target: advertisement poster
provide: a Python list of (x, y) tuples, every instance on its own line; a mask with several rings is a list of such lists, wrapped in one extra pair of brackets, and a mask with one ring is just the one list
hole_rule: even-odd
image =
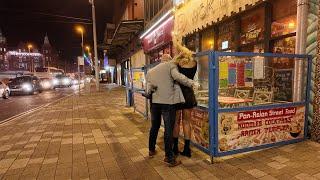
[(243, 62), (239, 63), (237, 63), (237, 85), (238, 87), (242, 87), (245, 86), (245, 71), (244, 73), (245, 69), (245, 63)]
[(255, 57), (253, 61), (254, 65), (252, 66), (254, 66), (254, 70), (253, 75), (254, 75), (254, 79), (263, 79), (265, 78), (264, 69), (264, 65), (265, 67), (264, 62), (265, 64), (264, 60), (265, 61), (263, 57), (257, 56), (259, 57)]
[(234, 150), (236, 150), (263, 145), (296, 139), (303, 138), (304, 136), (305, 108), (304, 106), (296, 106), (298, 107), (279, 108), (260, 110), (240, 112), (230, 113), (220, 113), (218, 117), (218, 125), (219, 133), (218, 131), (219, 145), (219, 152), (224, 152)]
[[(189, 110), (190, 115), (187, 117), (191, 124), (191, 141), (196, 144), (198, 144), (206, 148), (209, 148), (209, 118), (208, 113), (206, 110), (198, 109), (200, 108), (195, 108), (191, 110)], [(183, 127), (181, 122), (180, 130), (180, 134), (183, 138)]]
[(245, 86), (248, 87), (253, 87), (253, 69), (252, 65), (253, 66), (251, 62), (247, 62), (246, 64), (245, 62)]
[(219, 74), (220, 88), (227, 88), (228, 86), (228, 62), (220, 62), (219, 65)]
[(234, 63), (230, 63), (228, 69), (229, 67), (228, 79), (230, 87), (231, 86), (235, 86), (236, 84), (237, 72), (236, 68), (236, 64)]
[(133, 71), (133, 87), (137, 89), (144, 89), (145, 75), (143, 71)]

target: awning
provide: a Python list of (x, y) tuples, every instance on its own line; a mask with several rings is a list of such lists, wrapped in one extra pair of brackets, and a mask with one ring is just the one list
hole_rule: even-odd
[(124, 20), (126, 21), (122, 21), (117, 27), (114, 34), (112, 39), (111, 44), (106, 46), (107, 52), (109, 54), (115, 54), (119, 53), (119, 51), (126, 49), (127, 49), (127, 46), (132, 38), (138, 35), (143, 31), (144, 27), (144, 20)]

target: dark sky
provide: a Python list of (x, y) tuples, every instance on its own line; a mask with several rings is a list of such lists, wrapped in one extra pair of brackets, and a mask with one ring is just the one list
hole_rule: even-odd
[[(78, 18), (91, 19), (91, 6), (87, 0), (0, 0), (0, 27), (4, 35), (6, 36), (9, 47), (16, 47), (20, 41), (27, 42), (31, 42), (41, 47), (45, 34), (48, 34), (50, 42), (57, 50), (61, 51), (61, 58), (72, 61), (77, 56), (81, 54), (81, 50), (80, 46), (81, 40), (81, 36), (75, 32), (74, 27), (78, 20), (69, 19), (44, 15), (45, 14), (51, 14), (76, 17)], [(97, 24), (98, 42), (101, 43), (103, 39), (104, 30), (106, 22), (112, 22), (113, 13), (116, 12), (113, 8), (113, 0), (95, 0), (96, 8)], [(89, 44), (93, 47), (92, 28), (91, 24), (84, 25), (86, 30), (85, 37), (85, 44)], [(85, 23), (89, 21), (81, 21)]]

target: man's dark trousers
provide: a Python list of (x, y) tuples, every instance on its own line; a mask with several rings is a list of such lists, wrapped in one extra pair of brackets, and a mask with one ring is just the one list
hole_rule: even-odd
[(174, 105), (162, 104), (158, 104), (155, 103), (151, 104), (151, 126), (149, 138), (149, 151), (155, 151), (155, 147), (159, 129), (161, 124), (161, 115), (162, 115), (164, 122), (164, 126), (165, 130), (164, 134), (165, 150), (165, 154), (169, 161), (169, 162), (173, 161), (174, 156), (173, 153), (172, 148), (173, 134), (173, 130), (175, 122), (176, 111)]

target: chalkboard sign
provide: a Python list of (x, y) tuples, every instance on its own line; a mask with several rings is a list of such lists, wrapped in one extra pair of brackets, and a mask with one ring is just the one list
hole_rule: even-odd
[(291, 69), (286, 69), (284, 70), (275, 70), (274, 73), (274, 100), (279, 101), (287, 101), (291, 102), (292, 101), (293, 89), (293, 70)]

